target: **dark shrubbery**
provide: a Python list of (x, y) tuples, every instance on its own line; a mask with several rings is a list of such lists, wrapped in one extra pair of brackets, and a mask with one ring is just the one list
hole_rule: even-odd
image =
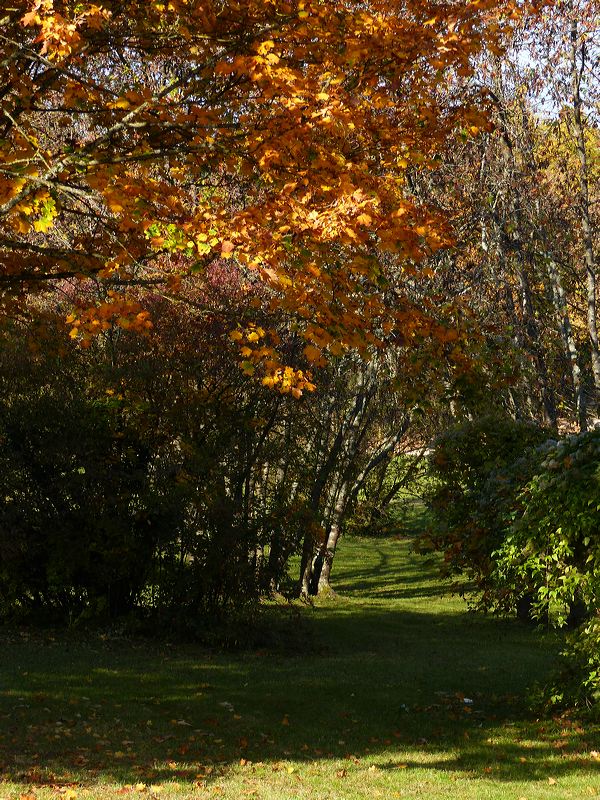
[(31, 371), (22, 383), (14, 377), (9, 388), (5, 382), (0, 405), (0, 468), (3, 502), (0, 508), (0, 611), (77, 617), (81, 614), (115, 616), (127, 613), (136, 605), (152, 571), (154, 556), (176, 528), (181, 514), (175, 502), (165, 503), (165, 489), (154, 480), (151, 452), (141, 436), (124, 417), (120, 400), (110, 395), (91, 397), (67, 370), (48, 371), (46, 363)]
[(267, 415), (265, 405), (279, 401), (266, 391), (252, 401), (244, 414), (240, 397), (235, 397), (237, 372), (227, 384), (213, 363), (214, 380), (225, 387), (215, 394), (197, 389), (202, 360), (189, 360), (132, 338), (130, 353), (122, 342), (118, 365), (109, 362), (105, 353), (72, 349), (56, 354), (51, 340), (32, 353), (23, 341), (5, 334), (0, 359), (0, 618), (26, 618), (59, 622), (122, 617), (134, 611), (177, 625), (184, 618), (220, 617), (249, 608), (281, 581), (290, 554), (299, 548), (304, 532), (302, 499), (288, 497), (289, 487), (256, 484), (263, 465), (253, 466)]
[(490, 593), (495, 586), (493, 577), (494, 565), (492, 554), (501, 544), (506, 534), (506, 527), (517, 494), (533, 472), (536, 459), (535, 448), (547, 439), (548, 432), (532, 423), (517, 421), (496, 415), (488, 415), (472, 421), (466, 421), (451, 428), (436, 440), (430, 459), (431, 486), (425, 497), (434, 521), (419, 543), (420, 550), (435, 549), (444, 553), (444, 574), (461, 576), (464, 588), (475, 588), (484, 604), (490, 600)]

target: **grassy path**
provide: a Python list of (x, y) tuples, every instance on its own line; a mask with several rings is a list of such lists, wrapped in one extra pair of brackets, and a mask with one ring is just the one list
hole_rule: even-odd
[(600, 796), (599, 729), (569, 719), (537, 720), (526, 713), (525, 688), (553, 667), (555, 644), (515, 622), (487, 619), (466, 613), (462, 602), (439, 585), (434, 568), (410, 553), (408, 541), (348, 539), (342, 542), (335, 573), (336, 596), (302, 612), (297, 624), (306, 630), (306, 651), (255, 651), (242, 654), (209, 654), (197, 647), (171, 647), (126, 641), (0, 633), (0, 800), (118, 798), (241, 798), (333, 800), (367, 798), (451, 798), (535, 800)]

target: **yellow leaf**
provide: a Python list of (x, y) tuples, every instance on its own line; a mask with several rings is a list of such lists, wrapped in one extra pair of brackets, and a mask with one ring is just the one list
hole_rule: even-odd
[(258, 45), (257, 50), (258, 54), (262, 55), (266, 54), (270, 50), (274, 48), (275, 44), (273, 40), (267, 40)]
[(36, 232), (40, 232), (44, 233), (52, 227), (54, 223), (53, 217), (47, 217), (34, 221), (33, 227)]
[(314, 362), (320, 359), (321, 353), (319, 349), (313, 345), (307, 345), (304, 349), (304, 354), (308, 361)]
[(131, 105), (130, 101), (125, 97), (121, 97), (114, 101), (108, 104), (108, 107), (114, 109), (129, 109)]

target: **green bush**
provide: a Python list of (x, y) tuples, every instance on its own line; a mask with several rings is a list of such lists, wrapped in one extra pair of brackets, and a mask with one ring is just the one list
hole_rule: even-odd
[(506, 538), (496, 553), (498, 576), (510, 583), (528, 582), (536, 587), (536, 609), (548, 612), (557, 625), (564, 625), (574, 604), (581, 601), (588, 609), (597, 607), (600, 588), (600, 464), (600, 429), (576, 436), (572, 435), (548, 448), (535, 474), (523, 488), (518, 497), (519, 512), (515, 514)]
[(600, 429), (558, 440), (546, 439), (547, 432), (534, 426), (494, 417), (487, 417), (455, 427), (439, 439), (432, 455), (431, 469), (435, 482), (428, 498), (435, 521), (420, 545), (444, 552), (445, 573), (461, 575), (474, 593), (478, 607), (500, 612), (516, 611), (557, 628), (576, 627), (565, 639), (565, 669), (548, 688), (546, 697), (554, 703), (591, 704), (600, 698)]
[[(533, 588), (533, 613), (539, 619), (546, 619), (556, 627), (584, 623), (568, 638), (564, 654), (567, 660), (567, 668), (560, 683), (569, 702), (597, 700), (600, 694), (600, 620), (598, 616), (600, 595), (600, 429), (578, 435), (571, 435), (547, 448), (536, 473), (523, 488), (518, 497), (519, 509), (515, 514), (505, 539), (494, 555), (496, 562), (496, 580), (509, 587), (517, 587), (525, 583)], [(562, 691), (553, 690), (553, 696), (558, 699)]]
[(506, 537), (506, 527), (521, 487), (527, 482), (541, 456), (539, 448), (548, 437), (548, 431), (530, 422), (518, 421), (498, 415), (488, 415), (453, 427), (437, 438), (430, 459), (431, 485), (425, 496), (433, 521), (418, 544), (419, 550), (433, 549), (444, 553), (444, 574), (460, 576), (463, 591), (475, 591), (480, 603), (486, 607), (498, 601), (502, 594), (495, 582), (493, 553)]

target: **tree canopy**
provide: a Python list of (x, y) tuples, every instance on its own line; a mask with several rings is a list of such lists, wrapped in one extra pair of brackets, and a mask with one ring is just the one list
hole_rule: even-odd
[(365, 351), (399, 335), (404, 340), (437, 332), (425, 303), (410, 302), (398, 276), (414, 273), (417, 263), (452, 240), (443, 216), (411, 188), (410, 173), (416, 167), (434, 166), (450, 135), (476, 135), (485, 122), (472, 76), (476, 57), (484, 45), (496, 52), (520, 5), (507, 0), (472, 0), (468, 2), (275, 2), (271, 0), (136, 2), (19, 1), (0, 20), (3, 53), (0, 134), (0, 280), (3, 313), (10, 317), (31, 311), (31, 298), (66, 279), (81, 278), (94, 290), (76, 298), (67, 319), (71, 337), (86, 345), (96, 333), (115, 325), (144, 332), (154, 324), (143, 296), (150, 290), (202, 305), (207, 270), (219, 260), (227, 259), (226, 281), (255, 308), (284, 314), (304, 347), (299, 361), (283, 353), (278, 331), (232, 315), (232, 338), (238, 342), (242, 368), (277, 389), (297, 395), (313, 386), (305, 370), (351, 348)]

